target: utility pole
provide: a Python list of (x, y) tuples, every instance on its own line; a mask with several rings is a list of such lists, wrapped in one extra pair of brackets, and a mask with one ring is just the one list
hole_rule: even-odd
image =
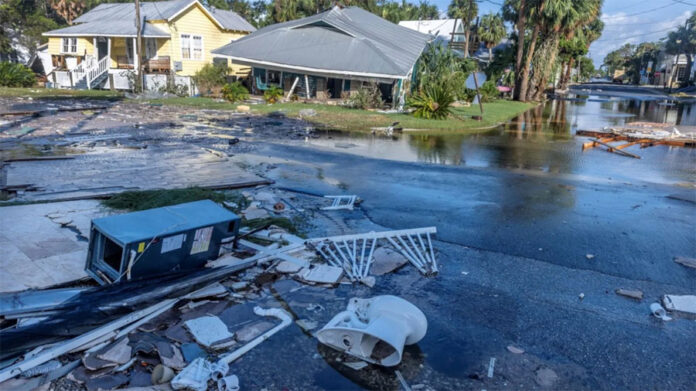
[(140, 0), (135, 0), (135, 4), (136, 30), (137, 30), (136, 47), (137, 58), (135, 60), (137, 65), (136, 74), (136, 92), (143, 91), (142, 58), (142, 39), (140, 9)]

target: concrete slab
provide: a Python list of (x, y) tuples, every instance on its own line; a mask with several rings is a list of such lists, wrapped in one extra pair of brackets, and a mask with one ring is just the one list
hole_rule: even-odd
[(75, 155), (74, 159), (46, 161), (19, 161), (11, 163), (6, 167), (6, 186), (13, 187), (30, 184), (38, 189), (17, 194), (16, 200), (70, 200), (96, 198), (129, 190), (142, 190), (168, 188), (182, 188), (194, 186), (214, 188), (232, 188), (270, 183), (263, 178), (247, 172), (229, 159), (208, 152), (204, 149), (193, 145), (181, 144), (176, 146), (166, 145), (153, 145), (143, 149), (129, 149), (106, 147), (96, 147), (81, 155)]
[[(69, 202), (23, 205), (0, 207), (0, 247), (4, 255), (0, 258), (0, 292), (9, 292), (46, 287), (86, 277), (84, 266), (88, 244), (90, 219), (111, 214), (108, 210), (101, 207), (98, 201), (73, 201)], [(64, 222), (71, 220), (70, 224), (63, 225), (55, 221)]]

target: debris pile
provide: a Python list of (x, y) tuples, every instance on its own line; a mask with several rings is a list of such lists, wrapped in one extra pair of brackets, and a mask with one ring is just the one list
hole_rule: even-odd
[[(439, 271), (432, 244), (435, 227), (305, 239), (271, 223), (276, 216), (286, 214), (317, 213), (335, 216), (352, 213), (349, 207), (323, 211), (325, 197), (315, 197), (312, 207), (306, 197), (297, 199), (269, 187), (244, 193), (244, 202), (226, 201), (226, 207), (241, 211), (247, 221), (270, 221), (259, 228), (245, 227), (234, 238), (222, 239), (219, 256), (198, 270), (141, 278), (98, 287), (19, 292), (0, 296), (1, 337), (3, 342), (0, 388), (33, 388), (57, 381), (89, 389), (110, 389), (163, 385), (177, 389), (207, 390), (215, 388), (226, 391), (237, 390), (245, 380), (241, 373), (234, 373), (232, 364), (277, 333), (294, 324), (326, 345), (360, 360), (345, 364), (359, 370), (370, 364), (393, 366), (402, 362), (404, 345), (417, 343), (425, 334), (428, 325), (425, 315), (411, 303), (395, 296), (378, 296), (371, 299), (351, 299), (346, 310), (332, 319), (319, 331), (315, 331), (330, 313), (320, 304), (308, 305), (302, 318), (283, 301), (281, 282), (293, 283), (292, 292), (303, 288), (320, 289), (325, 297), (340, 284), (351, 285), (357, 281), (373, 287), (376, 278), (410, 263), (421, 273), (431, 276)], [(169, 249), (174, 243), (159, 235), (149, 240)], [(350, 344), (336, 333), (349, 328), (352, 332)], [(26, 334), (42, 337), (27, 339)], [(345, 324), (348, 313), (352, 320)]]
[[(642, 148), (658, 145), (662, 145), (686, 147), (696, 147), (696, 127), (690, 126), (677, 126), (663, 123), (643, 122), (633, 122), (619, 127), (604, 128), (600, 131), (579, 130), (575, 133), (579, 136), (584, 136), (593, 138), (590, 142), (585, 142), (582, 146), (583, 150), (590, 149), (601, 145), (607, 148), (608, 152), (613, 152), (627, 157), (640, 158), (640, 156), (634, 154), (623, 150), (631, 146), (638, 145)], [(622, 144), (609, 144), (626, 141)]]

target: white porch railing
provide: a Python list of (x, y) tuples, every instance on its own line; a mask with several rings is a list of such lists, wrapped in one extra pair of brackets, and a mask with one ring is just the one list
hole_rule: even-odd
[(98, 61), (91, 57), (82, 62), (70, 72), (72, 77), (73, 87), (84, 79), (87, 88), (91, 89), (92, 82), (108, 71), (110, 63), (110, 57), (107, 56)]
[(93, 67), (87, 71), (86, 77), (87, 85), (88, 89), (91, 89), (91, 82), (95, 80), (103, 74), (108, 71), (110, 63), (110, 57), (106, 56), (97, 62), (96, 66)]

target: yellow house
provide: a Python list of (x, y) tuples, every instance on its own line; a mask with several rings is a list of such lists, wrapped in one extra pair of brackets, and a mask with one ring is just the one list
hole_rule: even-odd
[[(142, 60), (145, 76), (153, 80), (171, 75), (179, 82), (187, 79), (206, 64), (221, 61), (227, 63), (227, 59), (214, 57), (211, 52), (256, 30), (253, 26), (234, 12), (204, 6), (197, 0), (173, 0), (157, 2), (140, 2), (142, 47), (142, 58), (138, 58), (136, 48), (137, 33), (136, 28), (135, 5), (131, 3), (103, 3), (74, 20), (74, 24), (68, 27), (43, 33), (48, 37), (48, 50), (55, 68), (52, 78), (57, 87), (89, 88), (129, 88), (129, 81)], [(232, 67), (234, 73), (241, 76), (248, 68)]]

